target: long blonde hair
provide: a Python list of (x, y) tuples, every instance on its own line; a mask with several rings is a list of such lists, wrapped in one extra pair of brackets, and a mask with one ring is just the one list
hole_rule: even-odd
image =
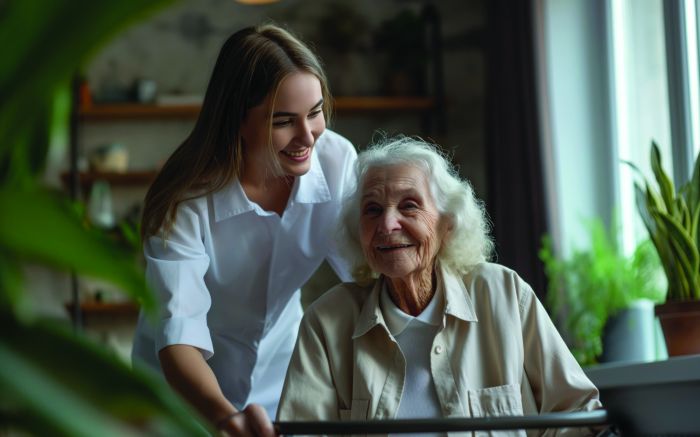
[[(175, 220), (178, 206), (183, 201), (214, 192), (241, 175), (244, 149), (239, 130), (248, 110), (262, 103), (267, 96), (275, 96), (282, 80), (292, 73), (301, 71), (311, 73), (319, 79), (322, 91), (324, 117), (329, 121), (332, 103), (326, 77), (319, 60), (307, 46), (289, 32), (272, 23), (245, 28), (231, 35), (221, 48), (207, 88), (200, 113), (192, 132), (167, 160), (146, 194), (141, 223), (141, 237), (144, 239), (161, 231), (167, 235)], [(280, 165), (275, 160), (271, 142), (268, 140), (273, 167)], [(268, 137), (271, 138), (271, 125), (269, 125)]]

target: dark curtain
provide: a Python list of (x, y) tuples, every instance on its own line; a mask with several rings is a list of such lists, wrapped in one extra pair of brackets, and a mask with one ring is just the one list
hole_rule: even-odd
[(546, 231), (546, 215), (540, 145), (535, 66), (533, 9), (534, 0), (485, 0), (487, 19), (485, 35), (486, 73), (486, 111), (487, 209), (492, 222), (497, 255), (495, 261), (513, 269), (532, 286), (541, 299), (546, 292), (546, 279), (543, 266), (538, 257), (541, 238)]

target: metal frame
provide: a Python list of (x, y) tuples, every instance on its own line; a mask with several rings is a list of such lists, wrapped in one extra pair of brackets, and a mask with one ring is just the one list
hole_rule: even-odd
[(685, 11), (681, 0), (664, 0), (663, 4), (665, 33), (665, 43), (667, 62), (667, 69), (670, 119), (672, 146), (674, 181), (676, 185), (688, 180), (690, 176), (692, 157), (691, 145), (692, 137), (690, 118), (691, 114), (688, 70), (687, 43), (684, 33), (686, 22)]
[(607, 426), (611, 424), (607, 409), (582, 412), (550, 413), (539, 415), (465, 418), (422, 419), (373, 420), (363, 421), (315, 421), (293, 422), (274, 422), (275, 429), (279, 435), (321, 435), (344, 434), (384, 434), (440, 432), (454, 432), (500, 430), (516, 430), (573, 427), (594, 427)]

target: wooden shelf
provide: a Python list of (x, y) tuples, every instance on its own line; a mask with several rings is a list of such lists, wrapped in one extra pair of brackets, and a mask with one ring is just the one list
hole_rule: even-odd
[[(88, 316), (134, 316), (138, 315), (139, 307), (136, 303), (127, 301), (125, 302), (104, 302), (88, 301), (80, 303), (80, 309), (83, 315)], [(73, 313), (73, 303), (68, 303), (64, 306), (71, 316)]]
[(79, 113), (79, 117), (83, 120), (91, 120), (95, 121), (137, 119), (193, 119), (197, 117), (200, 109), (200, 105), (161, 105), (128, 103), (121, 103), (117, 104), (97, 104), (86, 107), (80, 108)]
[(428, 111), (435, 108), (435, 99), (427, 97), (379, 97), (337, 97), (335, 100), (335, 110), (338, 112), (353, 112), (366, 111), (370, 112), (393, 111)]
[[(161, 105), (129, 103), (122, 103), (118, 104), (97, 104), (79, 109), (79, 115), (82, 120), (91, 120), (95, 121), (104, 120), (151, 119), (195, 119), (200, 110), (200, 105)], [(381, 96), (371, 97), (341, 97), (335, 98), (335, 112), (358, 112), (405, 111), (417, 112), (428, 111), (436, 108), (434, 99), (426, 97), (385, 97)]]
[[(81, 172), (79, 175), (79, 184), (84, 188), (89, 188), (96, 180), (104, 180), (113, 186), (142, 186), (149, 185), (155, 178), (157, 174), (157, 170), (145, 170), (143, 171), (131, 171), (122, 173), (110, 172)], [(61, 174), (61, 179), (67, 187), (70, 183), (70, 173), (65, 172)]]

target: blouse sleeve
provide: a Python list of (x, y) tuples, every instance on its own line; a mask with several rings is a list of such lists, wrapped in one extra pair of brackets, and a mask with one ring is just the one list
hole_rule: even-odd
[[(519, 284), (521, 321), (522, 325), (525, 373), (540, 414), (551, 412), (563, 412), (588, 411), (601, 408), (598, 390), (585, 374), (571, 353), (555, 327), (546, 311), (528, 284), (520, 279)], [(553, 429), (547, 431), (544, 435), (591, 435), (591, 431), (584, 429)]]
[(155, 336), (156, 352), (169, 345), (184, 344), (198, 347), (206, 360), (214, 354), (211, 338), (207, 324), (207, 314), (211, 305), (211, 298), (203, 278), (209, 267), (209, 258), (205, 251), (199, 214), (187, 205), (181, 204), (173, 227), (166, 237), (150, 236), (144, 244), (144, 253), (146, 261), (146, 276), (158, 299), (160, 309), (158, 322), (155, 326)]

